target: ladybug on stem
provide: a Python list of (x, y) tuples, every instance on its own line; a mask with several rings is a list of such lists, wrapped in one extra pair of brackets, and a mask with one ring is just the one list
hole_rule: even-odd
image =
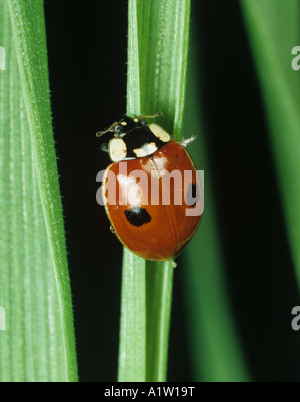
[(102, 195), (106, 212), (115, 233), (123, 245), (137, 255), (146, 259), (160, 261), (171, 260), (179, 254), (191, 239), (195, 233), (200, 223), (203, 211), (203, 195), (201, 189), (199, 177), (194, 164), (185, 147), (190, 140), (179, 142), (174, 140), (171, 135), (155, 123), (149, 123), (144, 119), (155, 117), (162, 113), (153, 116), (125, 117), (119, 121), (114, 123), (105, 131), (98, 133), (101, 137), (109, 134), (110, 138), (107, 149), (112, 163), (106, 168), (103, 179)]

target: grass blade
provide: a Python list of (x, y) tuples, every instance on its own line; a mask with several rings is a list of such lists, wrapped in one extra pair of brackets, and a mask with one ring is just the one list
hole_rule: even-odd
[(271, 2), (265, 0), (257, 1), (241, 0), (243, 10), (257, 70), (270, 128), (271, 142), (280, 187), (290, 244), (299, 286), (300, 289), (300, 180), (299, 173), (300, 135), (300, 74), (292, 69), (292, 49), (300, 43), (299, 17), (300, 5), (297, 0), (288, 0), (283, 3), (279, 0), (275, 0)]
[(146, 323), (145, 312), (146, 308), (145, 303), (145, 261), (124, 248), (123, 267), (122, 289), (121, 304), (121, 322), (120, 335), (119, 358), (118, 381), (124, 382), (133, 381), (145, 382), (146, 370)]
[(147, 295), (147, 301), (146, 305), (147, 309), (147, 367), (147, 381), (166, 381), (167, 375), (168, 346), (169, 342), (170, 318), (171, 314), (172, 294), (174, 267), (172, 261), (163, 263), (148, 263), (146, 276), (147, 280), (147, 285), (146, 289)]
[(198, 168), (205, 170), (205, 212), (199, 229), (183, 256), (185, 263), (185, 269), (182, 273), (187, 314), (187, 321), (189, 338), (188, 342), (193, 370), (193, 380), (209, 382), (245, 382), (250, 380), (247, 364), (238, 334), (230, 301), (225, 274), (224, 257), (222, 251), (222, 244), (219, 232), (214, 194), (212, 186), (211, 169), (207, 152), (207, 142), (204, 135), (205, 131), (205, 119), (201, 112), (203, 106), (200, 87), (201, 63), (192, 31), (192, 55), (188, 74), (189, 78), (187, 92), (187, 122), (186, 131), (198, 135), (190, 150), (194, 161), (200, 161)]
[(180, 139), (182, 135), (183, 114), (185, 102), (185, 96), (189, 35), (190, 13), (190, 0), (178, 1), (164, 0), (154, 0), (150, 2), (137, 1), (138, 9), (138, 33), (140, 68), (140, 92), (141, 110), (142, 114), (153, 114), (160, 111), (163, 111), (163, 116), (159, 118), (158, 124), (160, 124), (172, 133), (176, 139)]
[[(122, 291), (121, 298), (121, 318), (120, 333), (119, 354), (118, 381), (145, 381), (146, 377), (146, 291), (146, 261), (131, 252), (124, 247), (123, 256)], [(137, 24), (137, 14), (136, 1), (129, 1), (128, 30), (128, 61), (127, 84), (127, 115), (140, 115), (140, 103), (139, 56), (136, 50), (138, 47)]]
[[(157, 122), (173, 134), (176, 139), (181, 138), (185, 92), (189, 30), (190, 0), (154, 0), (147, 2), (140, 0), (129, 0), (128, 64), (127, 97), (127, 115), (152, 115), (162, 110), (164, 114)], [(173, 273), (173, 262), (161, 263), (155, 263), (147, 262), (147, 269), (141, 267), (142, 262), (136, 257), (130, 257), (126, 249), (123, 267), (123, 286), (130, 286), (133, 291), (130, 297), (136, 299), (135, 290), (140, 297), (139, 301), (140, 311), (136, 313), (142, 318), (146, 325), (141, 327), (140, 337), (144, 335), (146, 340), (144, 349), (138, 350), (129, 344), (127, 350), (123, 349), (126, 335), (124, 321), (129, 314), (130, 302), (122, 297), (121, 333), (120, 338), (120, 359), (137, 353), (142, 360), (145, 371), (138, 377), (148, 381), (166, 381), (166, 372)], [(130, 278), (129, 271), (143, 268), (144, 275), (140, 275), (140, 283), (130, 284), (129, 280), (125, 283), (124, 278)], [(119, 378), (126, 380), (131, 377), (128, 364), (126, 371), (119, 372)], [(121, 295), (130, 294), (129, 290), (123, 287)], [(147, 278), (147, 284), (145, 290), (147, 294), (140, 291), (145, 287), (145, 278)], [(125, 265), (129, 258), (133, 266)], [(132, 322), (134, 332), (135, 318)], [(124, 361), (119, 367), (125, 367)], [(128, 324), (127, 331), (131, 331)], [(134, 361), (133, 357), (128, 359)]]
[(0, 334), (0, 381), (77, 381), (77, 372), (72, 307), (66, 253), (62, 209), (59, 187), (51, 119), (43, 4), (41, 0), (24, 2), (19, 0), (10, 1), (0, 0), (0, 42), (6, 52), (6, 71), (0, 71), (0, 158), (1, 162), (0, 181), (0, 218), (1, 222), (0, 255), (1, 264), (0, 281), (0, 304), (6, 311), (6, 331)]

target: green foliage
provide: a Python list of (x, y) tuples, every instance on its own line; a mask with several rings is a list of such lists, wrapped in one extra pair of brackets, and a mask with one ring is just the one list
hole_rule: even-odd
[(249, 35), (249, 40), (251, 44), (262, 92), (270, 128), (271, 141), (286, 220), (287, 229), (299, 286), (300, 289), (300, 180), (299, 172), (300, 135), (300, 115), (299, 111), (300, 99), (300, 73), (293, 70), (291, 64), (293, 58), (292, 49), (300, 43), (299, 17), (300, 3), (296, 0), (288, 0), (284, 2), (277, 0), (271, 2), (266, 0), (257, 1), (241, 0)]
[[(159, 119), (159, 123), (174, 134), (175, 138), (181, 138), (185, 93), (189, 30), (190, 0), (155, 0), (146, 2), (142, 0), (129, 0), (128, 66), (127, 93), (127, 114), (132, 115), (152, 115), (160, 111), (164, 113)], [(173, 262), (159, 263), (153, 263), (144, 261), (125, 250), (123, 269), (121, 323), (119, 361), (119, 380), (126, 381), (166, 381), (166, 373), (173, 273)]]
[(187, 90), (187, 118), (188, 124), (184, 130), (188, 133), (197, 133), (197, 137), (191, 148), (191, 155), (197, 163), (197, 168), (205, 170), (205, 209), (199, 230), (188, 246), (183, 256), (185, 269), (182, 274), (186, 309), (189, 340), (189, 348), (193, 370), (193, 380), (198, 381), (221, 382), (244, 382), (250, 380), (245, 358), (237, 330), (228, 293), (222, 244), (219, 232), (219, 226), (216, 216), (216, 202), (212, 186), (211, 169), (206, 150), (205, 129), (201, 112), (203, 107), (201, 96), (198, 90), (200, 83), (199, 71), (201, 71), (201, 66), (196, 44), (192, 41), (192, 54), (189, 72), (190, 81)]
[(5, 48), (6, 58), (6, 71), (0, 71), (0, 224), (1, 229), (0, 244), (0, 304), (6, 311), (6, 331), (0, 332), (0, 381), (77, 381), (77, 372), (73, 320), (62, 211), (51, 118), (46, 45), (43, 5), (43, 0), (11, 1), (0, 0), (0, 45)]

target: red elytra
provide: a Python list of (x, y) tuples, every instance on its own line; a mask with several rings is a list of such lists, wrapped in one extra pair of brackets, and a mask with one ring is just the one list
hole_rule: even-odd
[[(178, 255), (193, 237), (200, 223), (203, 209), (203, 196), (198, 175), (194, 163), (185, 148), (178, 142), (173, 140), (168, 142), (151, 155), (117, 162), (110, 164), (105, 171), (103, 182), (103, 196), (106, 212), (116, 235), (124, 246), (139, 256), (151, 260), (164, 261), (172, 259)], [(174, 186), (173, 180), (165, 181), (166, 172), (173, 173), (174, 177), (182, 177), (182, 185)], [(187, 201), (187, 194), (191, 195), (191, 189), (198, 194), (198, 199), (194, 205)], [(136, 179), (137, 174), (142, 171), (142, 178)]]

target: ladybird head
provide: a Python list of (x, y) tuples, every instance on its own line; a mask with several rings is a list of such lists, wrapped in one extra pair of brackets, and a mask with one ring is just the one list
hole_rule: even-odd
[(149, 124), (144, 118), (124, 116), (122, 120), (113, 124), (105, 131), (99, 134), (102, 135), (108, 133), (110, 134), (110, 138), (107, 149), (111, 160), (114, 162), (131, 159), (139, 158), (148, 156), (154, 153), (172, 139), (171, 135), (169, 134), (159, 126), (153, 123)]
[(144, 126), (148, 125), (147, 121), (143, 119), (137, 117), (133, 118), (126, 116), (124, 116), (123, 119), (116, 123), (113, 128), (112, 132), (114, 133), (114, 137), (121, 137), (121, 138), (128, 134), (132, 131)]

